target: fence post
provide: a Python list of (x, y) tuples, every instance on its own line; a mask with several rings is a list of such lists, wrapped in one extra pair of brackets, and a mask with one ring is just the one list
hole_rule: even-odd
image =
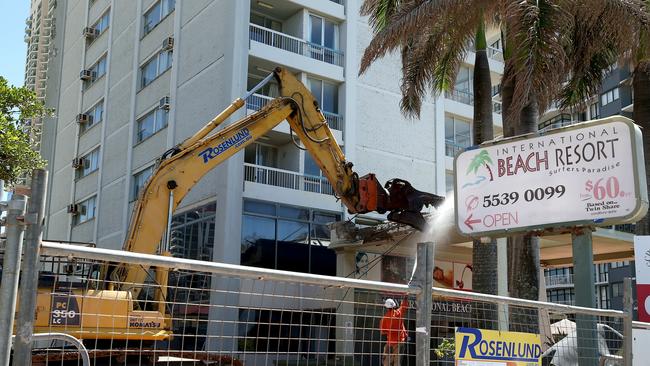
[(23, 225), (22, 221), (26, 205), (26, 201), (24, 196), (14, 194), (9, 204), (6, 222), (6, 232), (7, 236), (3, 264), (3, 270), (0, 291), (0, 366), (8, 366), (9, 364), (11, 349), (11, 341), (16, 303), (22, 246), (23, 236)]
[(16, 336), (14, 344), (14, 364), (31, 365), (33, 328), (34, 324), (34, 316), (36, 309), (39, 271), (39, 253), (45, 209), (47, 178), (47, 172), (43, 169), (37, 169), (32, 173), (31, 188), (31, 195), (25, 220), (26, 226), (22, 275), (20, 281), (20, 311), (18, 315), (16, 330)]
[(623, 301), (623, 305), (626, 315), (624, 318), (623, 330), (624, 336), (624, 355), (623, 353), (624, 361), (624, 366), (633, 366), (633, 320), (634, 310), (633, 306), (634, 302), (633, 296), (632, 281), (630, 277), (624, 278)]
[(430, 361), (430, 334), (431, 324), (432, 296), (434, 253), (434, 242), (417, 243), (417, 250), (416, 267), (413, 280), (412, 285), (420, 288), (421, 290), (416, 296), (416, 365), (429, 365)]

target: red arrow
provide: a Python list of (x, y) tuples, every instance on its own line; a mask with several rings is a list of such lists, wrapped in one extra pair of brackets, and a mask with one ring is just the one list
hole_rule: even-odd
[(476, 219), (472, 220), (472, 214), (470, 214), (468, 218), (464, 221), (465, 225), (467, 225), (471, 231), (473, 228), (472, 224), (480, 223), (481, 221), (480, 219)]

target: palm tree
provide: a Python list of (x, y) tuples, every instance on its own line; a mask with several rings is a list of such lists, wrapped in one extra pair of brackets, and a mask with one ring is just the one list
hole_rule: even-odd
[[(622, 23), (620, 19), (635, 19), (639, 14), (636, 0), (621, 1), (609, 0), (592, 1), (588, 0), (571, 1), (529, 0), (515, 2), (504, 0), (435, 1), (431, 0), (365, 0), (361, 13), (369, 16), (375, 32), (374, 38), (366, 49), (361, 62), (360, 74), (364, 72), (374, 61), (393, 51), (401, 50), (403, 71), (401, 108), (406, 115), (418, 116), (423, 96), (431, 89), (436, 92), (448, 89), (455, 79), (455, 73), (464, 58), (468, 42), (483, 20), (499, 19), (503, 31), (505, 70), (502, 82), (502, 99), (505, 137), (537, 131), (539, 116), (559, 94), (567, 101), (578, 100), (584, 91), (595, 90), (600, 84), (602, 68), (598, 74), (581, 72), (598, 67), (598, 55), (606, 54), (605, 49), (617, 46), (621, 33), (613, 32), (604, 37), (589, 37), (589, 30), (596, 31), (595, 24)], [(512, 296), (537, 300), (539, 285), (539, 239), (533, 236), (514, 235), (509, 244), (509, 287)], [(563, 81), (570, 75), (570, 83), (563, 87)]]
[[(402, 83), (403, 98), (401, 104), (402, 112), (408, 116), (419, 116), (422, 97), (429, 83), (437, 94), (448, 90), (454, 85), (459, 67), (464, 59), (468, 44), (475, 44), (475, 58), (473, 78), (474, 104), (473, 143), (478, 144), (493, 138), (492, 102), (490, 69), (487, 54), (487, 46), (484, 14), (479, 12), (476, 16), (468, 17), (467, 27), (459, 27), (451, 23), (459, 17), (445, 19), (444, 14), (439, 18), (442, 23), (437, 27), (434, 22), (428, 32), (422, 32), (419, 37), (408, 37), (401, 45), (404, 77)], [(473, 289), (478, 292), (493, 294), (497, 294), (497, 249), (495, 240), (485, 244), (475, 239), (473, 254)], [(370, 22), (376, 33), (383, 31), (397, 12), (401, 3), (399, 0), (366, 0), (363, 5), (362, 14), (370, 16)], [(376, 58), (372, 53), (366, 52), (362, 61), (360, 74), (364, 72)], [(491, 158), (485, 155), (480, 155), (483, 160), (476, 165), (475, 172), (483, 163), (487, 168), (493, 181), (492, 171), (485, 162)], [(447, 9), (449, 14), (462, 14), (462, 9), (458, 6), (452, 6)], [(457, 29), (457, 33), (449, 34), (448, 29)]]

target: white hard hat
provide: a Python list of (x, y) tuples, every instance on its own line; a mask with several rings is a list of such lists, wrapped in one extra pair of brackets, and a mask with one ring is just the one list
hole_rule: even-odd
[(389, 309), (395, 308), (397, 305), (395, 301), (393, 299), (389, 298), (385, 300), (385, 302), (384, 306)]

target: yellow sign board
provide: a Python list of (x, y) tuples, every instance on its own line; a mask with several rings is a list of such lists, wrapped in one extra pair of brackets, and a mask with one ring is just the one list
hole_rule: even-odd
[(542, 353), (540, 334), (487, 330), (473, 328), (457, 327), (455, 334), (455, 354), (456, 366), (541, 366), (540, 358)]

